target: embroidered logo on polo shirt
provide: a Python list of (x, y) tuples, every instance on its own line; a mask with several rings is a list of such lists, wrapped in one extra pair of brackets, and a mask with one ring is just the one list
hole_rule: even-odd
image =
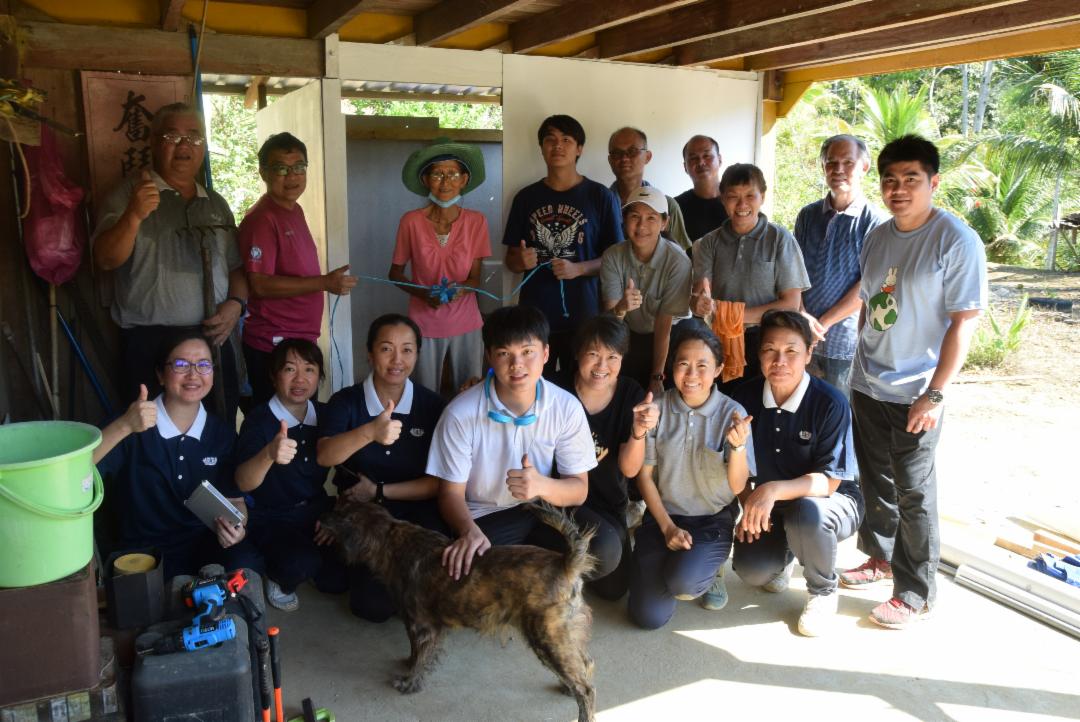
[(210, 456), (208, 457), (204, 457), (203, 464), (207, 466), (215, 466), (218, 460), (217, 457)]
[(292, 236), (294, 235), (294, 231), (290, 229), (284, 231), (284, 235), (288, 237), (288, 236)]
[(415, 437), (419, 438), (425, 435), (425, 429), (418, 427), (410, 428), (410, 433)]
[(250, 250), (250, 256), (252, 260), (260, 260), (262, 256), (262, 251), (260, 247), (253, 245)]
[(809, 441), (812, 435), (810, 431), (803, 430), (799, 432), (799, 438), (804, 441)]

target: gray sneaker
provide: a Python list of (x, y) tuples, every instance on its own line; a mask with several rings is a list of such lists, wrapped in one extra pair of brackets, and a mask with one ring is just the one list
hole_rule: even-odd
[(764, 591), (771, 593), (780, 593), (788, 589), (794, 566), (794, 560), (792, 560), (776, 575), (760, 588)]
[(277, 609), (288, 612), (295, 611), (299, 606), (299, 600), (296, 592), (285, 594), (279, 584), (268, 578), (264, 578), (265, 582), (265, 593), (268, 604)]
[(728, 603), (729, 598), (724, 579), (724, 572), (725, 568), (722, 564), (717, 573), (712, 584), (706, 592), (701, 598), (701, 606), (707, 610), (716, 611), (722, 610)]

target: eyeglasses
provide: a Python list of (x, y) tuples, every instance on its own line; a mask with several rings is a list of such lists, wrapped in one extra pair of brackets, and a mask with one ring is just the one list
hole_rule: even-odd
[(285, 177), (291, 173), (294, 175), (306, 175), (306, 170), (309, 164), (303, 160), (290, 166), (282, 163), (274, 164), (268, 167), (271, 173), (281, 177)]
[(187, 375), (193, 368), (198, 375), (207, 376), (213, 373), (214, 365), (210, 360), (203, 360), (193, 363), (183, 359), (176, 359), (165, 364), (175, 375)]
[(186, 142), (191, 145), (196, 147), (201, 146), (206, 142), (202, 136), (193, 134), (185, 135), (170, 133), (165, 133), (160, 136), (164, 142), (174, 145), (178, 145), (182, 142)]
[(633, 159), (643, 152), (647, 150), (646, 148), (640, 148), (631, 146), (631, 147), (624, 150), (618, 149), (609, 150), (609, 157), (615, 160), (620, 160), (624, 158)]
[(445, 180), (449, 180), (456, 183), (464, 174), (457, 171), (446, 172), (436, 171), (431, 173), (426, 176), (437, 183), (440, 183)]

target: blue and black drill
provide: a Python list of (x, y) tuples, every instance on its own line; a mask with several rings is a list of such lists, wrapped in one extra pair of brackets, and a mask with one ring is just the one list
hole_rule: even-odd
[(184, 603), (196, 611), (191, 624), (176, 634), (164, 637), (153, 646), (152, 654), (167, 654), (183, 651), (192, 651), (216, 645), (236, 637), (236, 629), (233, 620), (224, 617), (226, 600), (237, 595), (242, 587), (248, 582), (242, 570), (238, 570), (227, 579), (223, 576), (207, 577), (194, 580), (186, 585), (182, 591)]

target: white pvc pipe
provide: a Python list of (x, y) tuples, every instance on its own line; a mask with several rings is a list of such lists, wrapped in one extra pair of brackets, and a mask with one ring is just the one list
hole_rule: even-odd
[(957, 568), (955, 578), (958, 583), (999, 602), (1016, 609), (1034, 618), (1057, 628), (1075, 637), (1080, 638), (1080, 614), (1075, 613), (1026, 590), (1022, 589), (976, 569), (965, 563)]

